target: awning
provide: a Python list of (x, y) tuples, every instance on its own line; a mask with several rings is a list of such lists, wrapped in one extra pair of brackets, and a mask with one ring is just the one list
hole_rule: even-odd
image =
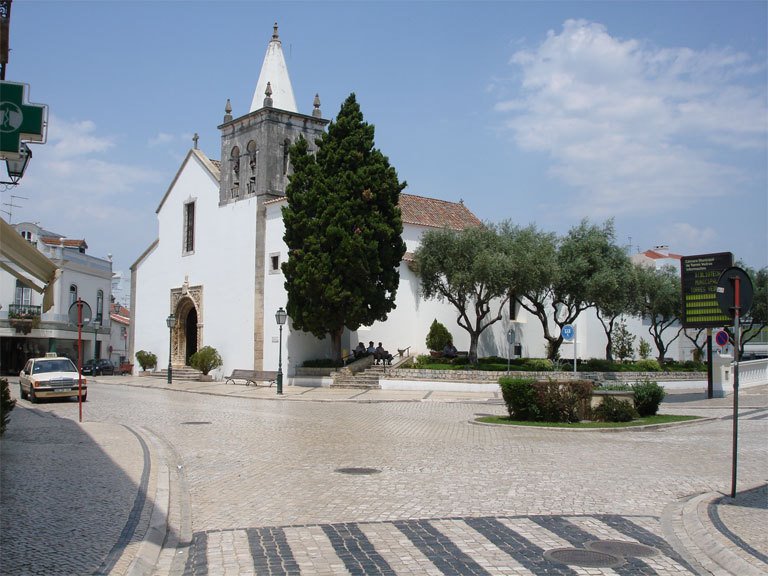
[(0, 268), (9, 272), (27, 286), (38, 292), (43, 294), (43, 312), (47, 312), (53, 305), (53, 286), (59, 274), (57, 266), (25, 239), (9, 224), (0, 217)]

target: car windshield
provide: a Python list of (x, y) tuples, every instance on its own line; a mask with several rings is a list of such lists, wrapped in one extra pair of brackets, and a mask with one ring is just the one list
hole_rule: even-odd
[(69, 359), (54, 359), (50, 360), (42, 360), (34, 362), (33, 373), (37, 374), (41, 373), (58, 372), (76, 372), (74, 365)]

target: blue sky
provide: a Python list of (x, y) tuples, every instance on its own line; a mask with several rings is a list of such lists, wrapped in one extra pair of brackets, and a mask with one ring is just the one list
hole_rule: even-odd
[(277, 20), (299, 111), (310, 114), (315, 93), (320, 95), (324, 117), (334, 118), (344, 98), (354, 90), (366, 119), (376, 126), (376, 143), (408, 184), (407, 193), (464, 202), (479, 218), (495, 222), (507, 219), (563, 234), (585, 217), (600, 223), (613, 216), (619, 244), (631, 246), (632, 253), (664, 243), (681, 255), (727, 251), (754, 267), (768, 266), (768, 2), (140, 2), (15, 1), (12, 6), (11, 52), (6, 79), (31, 84), (30, 101), (50, 105), (48, 144), (33, 146), (34, 158), (20, 186), (2, 194), (2, 203), (14, 202), (12, 222), (31, 221), (72, 238), (86, 238), (91, 255), (113, 254), (114, 270), (126, 270), (157, 236), (156, 209), (197, 132), (201, 148), (210, 158), (220, 158), (219, 125), (229, 97), (236, 117), (248, 111), (273, 24)]

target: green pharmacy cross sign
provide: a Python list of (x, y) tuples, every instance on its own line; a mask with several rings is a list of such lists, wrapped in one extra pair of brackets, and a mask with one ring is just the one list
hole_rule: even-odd
[(11, 159), (17, 159), (20, 155), (20, 146), (22, 141), (44, 143), (46, 138), (48, 106), (44, 105), (25, 102), (25, 94), (28, 86), (24, 84), (4, 81), (0, 81), (0, 158)]

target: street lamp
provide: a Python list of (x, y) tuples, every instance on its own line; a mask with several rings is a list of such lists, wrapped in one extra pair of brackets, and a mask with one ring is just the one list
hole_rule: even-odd
[(281, 306), (275, 314), (276, 321), (279, 326), (279, 361), (277, 377), (277, 394), (282, 396), (282, 381), (283, 377), (282, 368), (282, 330), (287, 318), (287, 313)]
[(10, 181), (8, 182), (2, 181), (3, 184), (17, 185), (19, 181), (23, 176), (30, 160), (32, 157), (32, 152), (26, 144), (22, 142), (20, 145), (18, 158), (12, 159), (6, 159), (6, 165), (7, 171)]
[(172, 364), (171, 360), (172, 356), (172, 343), (173, 329), (176, 323), (176, 317), (172, 314), (167, 317), (166, 322), (169, 329), (169, 356), (168, 361), (167, 382), (169, 385), (172, 384)]

